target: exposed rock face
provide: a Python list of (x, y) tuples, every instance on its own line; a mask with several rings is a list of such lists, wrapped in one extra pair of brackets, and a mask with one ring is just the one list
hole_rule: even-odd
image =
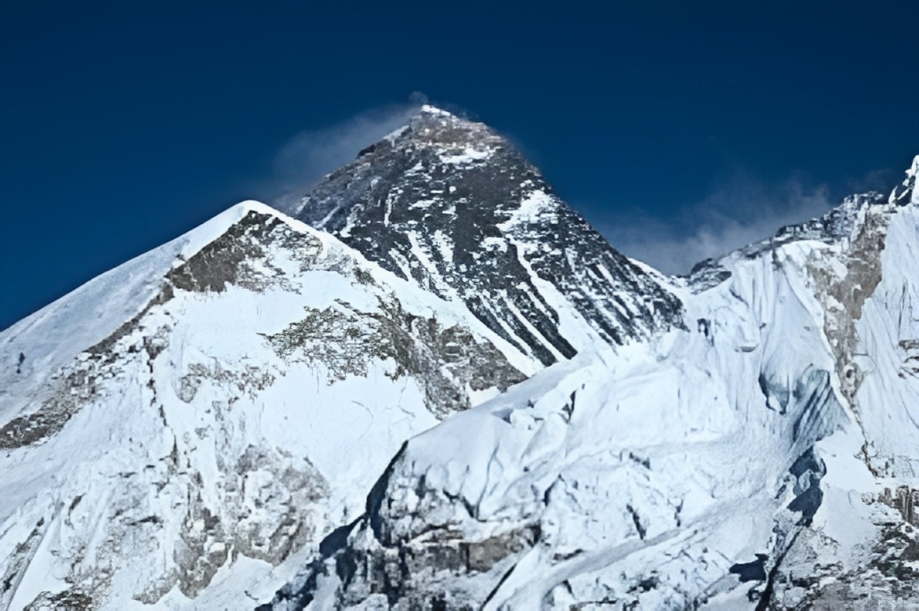
[(332, 234), (387, 269), (444, 298), (461, 301), (499, 336), (548, 365), (591, 346), (571, 321), (561, 321), (571, 308), (606, 341), (621, 345), (682, 324), (680, 301), (658, 278), (617, 252), (582, 218), (555, 195), (539, 173), (511, 144), (485, 125), (468, 121), (427, 106), (407, 127), (363, 151), (357, 160), (328, 176), (304, 199), (296, 217)]
[(281, 357), (328, 370), (328, 383), (355, 375), (366, 377), (369, 365), (375, 359), (395, 361), (397, 368), (390, 374), (393, 380), (410, 374), (423, 386), (427, 408), (440, 418), (470, 407), (471, 403), (469, 391), (484, 391), (494, 388), (503, 393), (509, 386), (524, 380), (526, 376), (509, 364), (503, 354), (490, 343), (478, 339), (461, 326), (443, 328), (436, 318), (423, 318), (404, 311), (397, 297), (392, 295), (385, 301), (379, 300), (377, 312), (362, 312), (342, 303), (320, 310), (310, 310), (305, 318), (292, 324), (279, 333), (268, 336), (269, 343)]

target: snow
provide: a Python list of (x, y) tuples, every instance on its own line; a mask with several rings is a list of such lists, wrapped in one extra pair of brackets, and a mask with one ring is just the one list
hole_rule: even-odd
[(428, 104), (424, 104), (421, 108), (422, 112), (430, 114), (447, 118), (456, 118), (453, 114), (449, 112)]
[(492, 155), (492, 150), (477, 150), (467, 145), (461, 153), (445, 154), (440, 154), (440, 160), (444, 163), (455, 165), (466, 165), (486, 160)]
[[(0, 359), (9, 366), (22, 349), (27, 355), (23, 374), (4, 366), (3, 422), (35, 411), (73, 371), (95, 377), (96, 394), (78, 405), (60, 432), (28, 447), (5, 449), (0, 469), (0, 556), (16, 560), (35, 523), (44, 523), (42, 537), (24, 547), (26, 568), (11, 591), (0, 598), (0, 607), (19, 611), (44, 591), (55, 593), (75, 585), (93, 595), (100, 609), (142, 609), (138, 597), (165, 609), (189, 609), (211, 604), (237, 606), (240, 600), (263, 600), (290, 578), (325, 534), (362, 514), (366, 492), (403, 441), (437, 424), (417, 376), (394, 374), (398, 366), (391, 359), (368, 357), (365, 374), (338, 377), (325, 364), (282, 358), (265, 341), (312, 311), (332, 310), (384, 314), (380, 307), (397, 299), (405, 313), (467, 329), (478, 341), (490, 342), (528, 372), (533, 364), (489, 330), (460, 304), (450, 304), (369, 262), (337, 240), (257, 202), (243, 202), (173, 242), (111, 271), (0, 334)], [(179, 289), (163, 304), (155, 301), (167, 273), (187, 261), (251, 212), (280, 219), (286, 228), (321, 246), (310, 269), (291, 251), (273, 245), (264, 260), (252, 260), (249, 267), (261, 277), (284, 279), (254, 290), (229, 283), (221, 292), (190, 292)], [(199, 545), (203, 559), (214, 556), (213, 576), (185, 589), (175, 581), (176, 563), (188, 545)], [(110, 348), (118, 357), (109, 366), (86, 351), (140, 312), (144, 312)], [(289, 555), (265, 561), (284, 541), (287, 516), (305, 530)], [(496, 389), (469, 390), (471, 402), (490, 398)], [(360, 269), (373, 280), (368, 284), (355, 281), (351, 269)], [(219, 517), (216, 529), (208, 523), (204, 509)]]
[(512, 217), (507, 221), (498, 225), (498, 228), (506, 232), (516, 226), (535, 223), (545, 214), (551, 210), (555, 203), (551, 196), (539, 190), (535, 190), (526, 197), (521, 203), (519, 208), (513, 212)]

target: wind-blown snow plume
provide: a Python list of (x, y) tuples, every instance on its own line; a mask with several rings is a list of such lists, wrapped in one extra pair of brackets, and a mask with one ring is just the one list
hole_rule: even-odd
[(289, 140), (276, 155), (272, 164), (273, 174), (264, 190), (268, 197), (276, 207), (289, 212), (305, 191), (325, 175), (353, 160), (362, 149), (377, 141), (387, 134), (406, 124), (426, 100), (423, 94), (413, 93), (408, 102), (381, 106), (361, 112), (348, 119), (330, 127), (302, 131)]

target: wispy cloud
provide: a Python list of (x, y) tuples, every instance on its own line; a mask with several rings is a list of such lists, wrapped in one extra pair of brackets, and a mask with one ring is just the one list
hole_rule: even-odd
[(289, 140), (276, 155), (272, 164), (272, 174), (259, 189), (273, 205), (283, 210), (291, 210), (307, 190), (327, 174), (353, 160), (359, 151), (404, 125), (426, 100), (423, 94), (413, 93), (408, 102), (388, 105), (364, 111), (336, 125), (322, 129), (302, 131)]
[(599, 228), (616, 248), (631, 257), (647, 263), (668, 274), (685, 274), (699, 261), (721, 255), (755, 241), (771, 236), (782, 226), (802, 222), (826, 213), (835, 202), (831, 200), (829, 188), (823, 184), (811, 185), (803, 177), (791, 177), (777, 184), (769, 184), (745, 172), (738, 172), (731, 180), (716, 189), (702, 201), (685, 207), (668, 219), (655, 218), (641, 213), (621, 217)]

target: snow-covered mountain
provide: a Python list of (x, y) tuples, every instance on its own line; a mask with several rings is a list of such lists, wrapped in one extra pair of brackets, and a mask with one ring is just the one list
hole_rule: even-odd
[[(430, 254), (427, 233), (419, 227), (407, 242), (381, 224), (380, 237), (408, 246), (402, 259), (375, 256), (370, 239), (351, 241), (375, 261), (331, 236), (255, 202), (243, 203), (177, 240), (112, 270), (0, 334), (0, 559), (0, 609), (234, 608), (269, 600), (332, 532), (362, 515), (366, 493), (404, 441), (450, 415), (494, 397), (550, 363), (612, 338), (623, 344), (681, 322), (679, 304), (660, 275), (628, 261), (609, 247), (566, 205), (550, 194), (534, 169), (487, 129), (427, 107), (395, 141), (413, 142), (431, 126), (453, 124), (508, 150), (499, 157), (514, 160), (499, 171), (527, 171), (527, 184), (513, 192), (468, 192), (482, 219), (493, 208), (502, 228), (487, 227), (461, 210), (431, 233), (442, 249)], [(523, 256), (539, 231), (559, 234), (546, 252)], [(342, 188), (353, 226), (362, 192)], [(484, 167), (449, 163), (458, 184)], [(374, 163), (395, 185), (403, 166)], [(469, 262), (463, 273), (443, 256), (446, 247)], [(589, 264), (587, 271), (565, 262), (546, 271), (545, 256)], [(570, 236), (580, 236), (597, 252), (578, 253)], [(412, 215), (402, 200), (392, 205), (393, 219)], [(605, 277), (619, 283), (618, 290), (599, 283)], [(361, 168), (376, 156), (363, 154)], [(312, 197), (329, 192), (323, 184)]]
[(344, 534), (328, 540), (326, 549), (264, 609), (774, 609), (919, 609), (919, 424), (919, 195), (914, 191), (919, 156), (903, 185), (887, 198), (875, 194), (853, 197), (824, 217), (700, 267), (690, 278), (673, 286), (692, 328), (672, 328), (657, 340), (577, 357), (537, 374), (493, 400), (456, 416), (405, 444), (368, 496), (365, 515)]
[(336, 240), (260, 204), (247, 201), (183, 237), (100, 277), (0, 334), (0, 556), (3, 560), (0, 609), (232, 608), (270, 598), (325, 534), (361, 514), (365, 493), (406, 438), (521, 381), (540, 365), (495, 335), (461, 306), (446, 302), (379, 268)]
[(919, 304), (919, 195), (914, 190), (919, 157), (892, 196), (856, 195), (825, 216), (696, 268), (690, 278), (669, 278), (618, 253), (557, 196), (513, 146), (487, 127), (426, 106), (412, 121), (318, 184), (289, 217), (254, 201), (240, 204), (190, 233), (97, 278), (0, 334), (0, 610), (220, 609), (903, 609), (919, 603)]

